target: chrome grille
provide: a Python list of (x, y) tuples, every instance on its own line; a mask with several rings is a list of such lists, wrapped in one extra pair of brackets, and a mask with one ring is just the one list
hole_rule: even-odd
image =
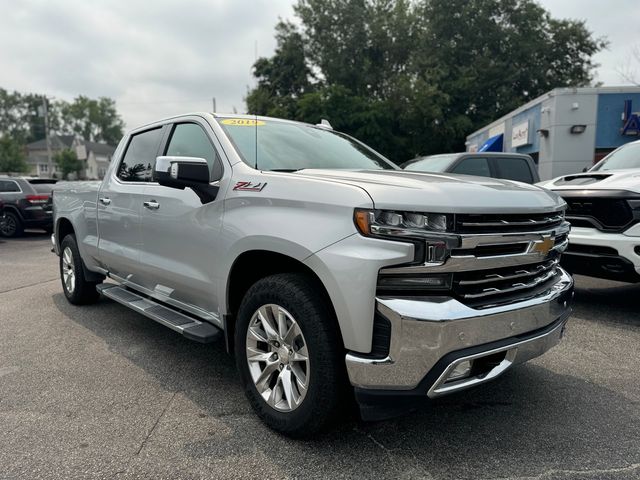
[(554, 281), (559, 274), (557, 258), (540, 263), (524, 266), (503, 268), (490, 271), (478, 272), (462, 272), (453, 274), (453, 293), (465, 303), (486, 306), (512, 301), (515, 295), (520, 301), (529, 294), (534, 295)]
[(458, 214), (455, 218), (455, 225), (456, 233), (477, 233), (532, 232), (551, 229), (559, 226), (563, 223), (564, 215), (561, 211), (552, 213), (534, 214), (525, 215), (521, 214)]

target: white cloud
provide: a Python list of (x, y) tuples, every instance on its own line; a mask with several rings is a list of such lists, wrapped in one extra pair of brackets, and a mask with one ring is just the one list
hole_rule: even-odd
[[(0, 87), (27, 92), (36, 92), (66, 99), (82, 94), (93, 97), (104, 96), (115, 98), (128, 128), (166, 116), (193, 110), (211, 110), (213, 95), (217, 100), (218, 111), (244, 110), (244, 97), (248, 86), (253, 84), (250, 69), (255, 57), (256, 41), (259, 56), (270, 55), (275, 47), (274, 27), (279, 17), (292, 18), (292, 0), (196, 0), (187, 2), (171, 1), (112, 0), (108, 1), (62, 0), (55, 2), (40, 0), (0, 0)], [(583, 18), (597, 36), (607, 35), (611, 43), (610, 49), (595, 57), (600, 64), (599, 79), (607, 84), (623, 84), (616, 70), (627, 60), (629, 45), (636, 41), (637, 26), (640, 22), (640, 11), (635, 0), (604, 2), (597, 0), (541, 0), (542, 4), (556, 17)]]

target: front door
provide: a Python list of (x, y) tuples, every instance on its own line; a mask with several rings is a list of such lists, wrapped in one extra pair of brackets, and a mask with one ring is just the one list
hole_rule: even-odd
[[(203, 316), (215, 322), (219, 322), (214, 269), (216, 250), (222, 224), (223, 202), (221, 193), (212, 203), (204, 204), (189, 187), (182, 190), (162, 186), (156, 183), (150, 183), (146, 186), (142, 217), (142, 239), (145, 247), (141, 250), (140, 262), (143, 266), (143, 286), (153, 292), (153, 296)], [(207, 160), (212, 178), (220, 178), (222, 164), (213, 140), (213, 133), (208, 125), (195, 121), (173, 124), (171, 134), (161, 155), (199, 157)]]

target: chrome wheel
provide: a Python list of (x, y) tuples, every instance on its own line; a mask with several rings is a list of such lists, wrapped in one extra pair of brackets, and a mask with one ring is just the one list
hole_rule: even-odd
[(259, 308), (251, 317), (246, 337), (246, 354), (250, 373), (257, 391), (270, 406), (281, 412), (288, 412), (296, 409), (305, 398), (309, 384), (309, 360), (306, 341), (298, 324), (288, 311), (276, 304), (267, 304)]
[(66, 247), (63, 251), (62, 258), (62, 271), (63, 281), (68, 293), (73, 294), (75, 287), (75, 283), (76, 279), (74, 261), (72, 252), (70, 248)]

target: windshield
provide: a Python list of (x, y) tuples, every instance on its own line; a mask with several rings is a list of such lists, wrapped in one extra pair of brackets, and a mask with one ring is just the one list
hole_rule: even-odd
[(404, 167), (404, 170), (426, 172), (445, 172), (458, 155), (456, 154), (447, 154), (445, 155), (436, 155), (424, 157), (418, 160), (413, 161)]
[(621, 147), (612, 152), (599, 163), (592, 167), (590, 171), (601, 171), (626, 169), (640, 168), (640, 143), (635, 142)]
[(241, 118), (218, 119), (220, 124), (234, 144), (246, 164), (261, 170), (276, 170), (293, 171), (310, 168), (317, 169), (396, 169), (396, 167), (374, 151), (344, 134), (322, 128), (273, 120), (257, 120)]

